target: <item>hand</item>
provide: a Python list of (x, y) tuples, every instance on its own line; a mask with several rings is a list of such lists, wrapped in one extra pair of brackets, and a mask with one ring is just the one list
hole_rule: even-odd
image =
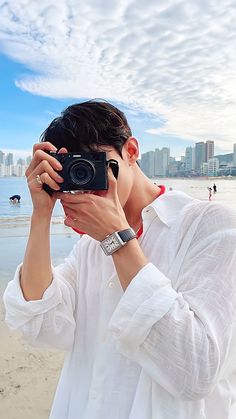
[[(33, 204), (34, 211), (41, 215), (51, 215), (54, 206), (57, 198), (54, 195), (50, 196), (43, 188), (43, 183), (47, 184), (52, 188), (58, 191), (60, 188), (58, 184), (63, 181), (63, 178), (56, 172), (61, 170), (62, 168), (61, 164), (52, 156), (51, 156), (44, 151), (57, 151), (56, 147), (49, 142), (42, 142), (34, 145), (33, 150), (33, 158), (27, 170), (26, 169), (26, 174), (28, 185), (30, 191)], [(67, 152), (66, 148), (59, 149), (59, 153), (63, 153)], [(41, 180), (42, 184), (37, 181), (37, 176), (40, 176), (39, 180)]]
[(100, 191), (98, 193), (79, 193), (75, 194), (63, 193), (55, 193), (56, 197), (60, 198), (66, 215), (65, 225), (75, 228), (85, 232), (94, 239), (101, 241), (108, 235), (114, 232), (129, 228), (129, 225), (126, 219), (125, 214), (119, 200), (117, 192), (117, 182), (110, 168), (108, 169), (109, 191)]

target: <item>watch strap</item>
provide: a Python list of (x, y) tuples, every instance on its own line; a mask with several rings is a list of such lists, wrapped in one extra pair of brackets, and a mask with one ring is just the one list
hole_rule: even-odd
[(132, 228), (130, 228), (120, 231), (117, 232), (120, 237), (121, 238), (123, 242), (127, 242), (134, 238), (137, 238), (137, 235)]
[[(100, 245), (105, 254), (108, 256), (110, 255), (122, 247), (126, 245), (126, 243), (132, 239), (137, 238), (136, 234), (132, 228), (130, 228), (120, 231), (113, 232), (113, 233), (105, 237), (105, 239), (101, 241)], [(111, 249), (110, 244), (109, 240), (111, 240), (115, 239), (116, 237), (116, 242), (114, 247), (112, 248)]]

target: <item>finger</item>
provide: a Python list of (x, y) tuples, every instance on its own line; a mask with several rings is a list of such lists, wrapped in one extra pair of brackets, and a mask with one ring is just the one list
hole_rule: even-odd
[(28, 177), (35, 169), (43, 160), (48, 161), (52, 167), (56, 170), (62, 170), (62, 166), (57, 160), (57, 159), (52, 156), (48, 154), (44, 151), (40, 149), (37, 149), (34, 154), (33, 158), (27, 170), (26, 171), (26, 176)]
[(32, 173), (31, 176), (41, 175), (42, 173), (47, 172), (51, 178), (52, 178), (57, 182), (62, 183), (64, 180), (62, 176), (56, 171), (53, 168), (48, 161), (44, 160), (42, 160)]
[(65, 218), (64, 223), (67, 226), (73, 228), (78, 228), (78, 220), (76, 219), (74, 219), (68, 216), (68, 217)]
[[(31, 190), (42, 190), (43, 188), (43, 184), (47, 184), (52, 189), (56, 191), (57, 191), (61, 188), (60, 187), (48, 174), (49, 173), (43, 172), (45, 173), (41, 173), (41, 175), (31, 176), (27, 179), (28, 183), (29, 186)], [(39, 176), (39, 180), (38, 181), (37, 176)], [(56, 197), (53, 198), (57, 199)]]
[(48, 151), (52, 151), (56, 152), (57, 150), (57, 148), (51, 143), (47, 141), (45, 142), (41, 142), (34, 144), (33, 149), (33, 155), (34, 155), (36, 151), (40, 149), (43, 150)]
[(59, 184), (63, 182), (63, 178), (55, 171), (53, 169), (47, 161), (42, 161), (36, 168), (28, 177), (28, 183), (32, 184), (33, 180), (38, 189), (40, 186), (42, 190), (42, 185), (39, 184), (41, 183), (37, 181), (37, 176), (40, 176), (40, 179), (42, 183), (46, 183), (47, 184), (55, 190), (60, 190)]
[(60, 199), (61, 199), (61, 201), (69, 204), (70, 203), (78, 204), (85, 203), (92, 203), (96, 199), (95, 195), (87, 193), (78, 193), (74, 194), (68, 193), (63, 193), (59, 192), (58, 194), (57, 192), (57, 198)]
[(71, 218), (74, 219), (78, 218), (78, 211), (77, 211), (74, 209), (72, 209), (69, 207), (62, 205), (66, 216)]
[(62, 148), (58, 150), (58, 154), (67, 153), (68, 153), (67, 149), (64, 147), (62, 147)]
[[(51, 178), (47, 172), (45, 172), (40, 175), (40, 180), (41, 178), (42, 183), (47, 185), (54, 190), (58, 191), (59, 189), (60, 191), (60, 187), (57, 182), (56, 182)], [(40, 186), (43, 187), (43, 185)], [(37, 183), (37, 180), (36, 181)]]

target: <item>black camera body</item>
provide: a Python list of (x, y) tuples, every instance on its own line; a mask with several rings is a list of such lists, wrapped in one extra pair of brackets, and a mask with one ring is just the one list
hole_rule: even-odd
[[(108, 179), (107, 170), (110, 165), (114, 175), (117, 179), (118, 173), (118, 162), (115, 160), (106, 160), (106, 152), (84, 152), (62, 153), (49, 152), (49, 154), (58, 160), (62, 166), (62, 170), (57, 172), (64, 178), (63, 183), (59, 183), (60, 191), (74, 191), (78, 190), (87, 191), (108, 190)], [(51, 194), (55, 191), (45, 184), (43, 186), (44, 190), (50, 194)]]

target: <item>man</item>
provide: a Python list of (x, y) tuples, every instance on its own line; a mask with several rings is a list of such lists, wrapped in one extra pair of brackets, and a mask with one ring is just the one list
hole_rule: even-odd
[(13, 203), (20, 203), (21, 196), (19, 195), (14, 195), (10, 197), (9, 196), (9, 200)]
[[(233, 392), (230, 383), (235, 368), (236, 262), (236, 212), (226, 207), (194, 199), (181, 192), (173, 191), (165, 193), (145, 176), (137, 163), (139, 152), (138, 142), (133, 136), (123, 113), (108, 103), (90, 101), (70, 106), (52, 122), (42, 136), (43, 142), (35, 145), (33, 159), (26, 173), (34, 207), (29, 238), (23, 264), (17, 270), (14, 280), (10, 282), (5, 292), (6, 320), (10, 328), (19, 329), (32, 344), (57, 347), (68, 351), (49, 419), (228, 419)], [(109, 191), (89, 194), (68, 194), (57, 192), (50, 196), (43, 188), (43, 183), (58, 191), (63, 180), (58, 174), (63, 166), (45, 150), (63, 152), (96, 150), (107, 152), (107, 159), (116, 159), (119, 165), (119, 173), (117, 181), (109, 168)], [(51, 268), (49, 241), (50, 218), (56, 199), (60, 199), (66, 215), (65, 224), (86, 233), (79, 241), (63, 264)], [(116, 231), (123, 239), (123, 245), (119, 248)]]

